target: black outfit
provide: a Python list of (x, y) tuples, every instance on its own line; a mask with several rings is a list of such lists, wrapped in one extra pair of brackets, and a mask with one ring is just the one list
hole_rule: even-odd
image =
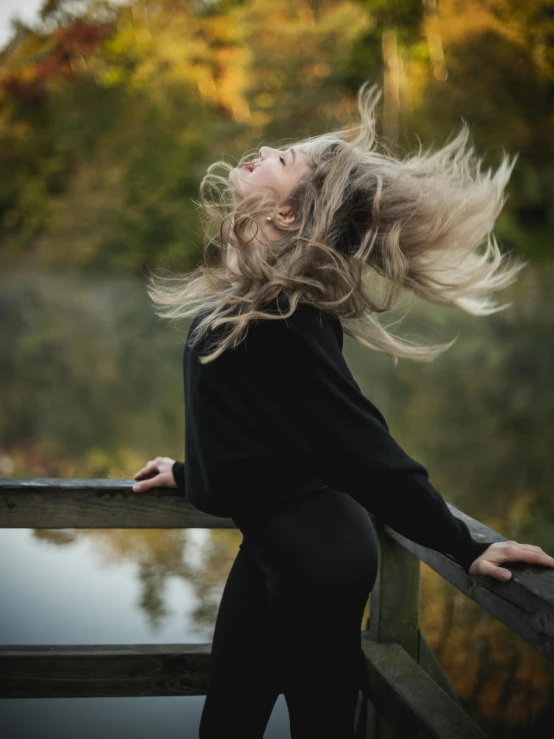
[[(451, 556), (465, 570), (492, 542), (474, 541), (465, 523), (453, 515), (429, 481), (427, 470), (403, 451), (390, 434), (384, 417), (362, 393), (342, 355), (343, 333), (339, 317), (302, 303), (288, 320), (278, 316), (289, 308), (286, 296), (280, 295), (265, 308), (273, 317), (250, 323), (244, 341), (204, 366), (198, 359), (211, 348), (210, 334), (192, 348), (187, 340), (184, 351), (185, 437), (186, 462), (172, 465), (177, 485), (196, 508), (215, 515), (232, 517), (244, 536), (224, 590), (214, 632), (209, 689), (202, 717), (200, 736), (215, 739), (236, 733), (245, 739), (260, 739), (279, 692), (283, 692), (290, 711), (292, 739), (353, 737), (353, 715), (362, 668), (360, 635), (362, 612), (377, 575), (377, 542), (368, 512), (413, 541)], [(189, 336), (199, 319), (198, 314), (190, 325)]]

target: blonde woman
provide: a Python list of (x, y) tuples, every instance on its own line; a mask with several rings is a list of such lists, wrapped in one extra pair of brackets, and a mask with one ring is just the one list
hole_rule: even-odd
[(365, 680), (360, 638), (362, 613), (377, 576), (378, 548), (369, 513), (410, 539), (447, 555), (468, 573), (508, 581), (512, 574), (502, 563), (513, 561), (554, 567), (554, 560), (536, 545), (475, 540), (430, 483), (427, 470), (396, 444), (381, 413), (361, 392), (342, 355), (343, 330), (367, 347), (398, 359), (430, 360), (451, 345), (421, 346), (392, 333), (379, 318), (396, 304), (402, 289), (430, 301), (481, 316), (501, 309), (489, 294), (513, 282), (523, 264), (509, 263), (490, 234), (514, 163), (504, 157), (496, 171), (482, 171), (464, 128), (442, 149), (398, 159), (376, 145), (374, 113), (380, 92), (366, 85), (359, 92), (360, 126), (304, 140), (282, 150), (265, 146), (233, 168), (220, 162), (210, 168), (201, 185), (201, 197), (207, 223), (214, 227), (205, 244), (218, 257), (185, 276), (151, 275), (148, 291), (160, 316), (173, 320), (193, 317), (184, 350), (185, 464), (167, 457), (152, 458), (135, 476), (135, 492), (161, 486), (178, 487), (196, 509), (233, 519), (244, 535), (223, 593), (214, 631), (208, 691), (200, 723), (200, 738), (261, 739), (280, 691), (288, 706), (292, 739), (353, 738), (356, 697)]

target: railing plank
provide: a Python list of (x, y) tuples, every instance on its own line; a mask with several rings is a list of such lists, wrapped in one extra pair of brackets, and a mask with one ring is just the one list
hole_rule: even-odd
[(0, 647), (0, 698), (112, 697), (124, 697), (206, 695), (211, 644), (166, 644), (140, 645), (27, 645), (6, 646)]
[[(119, 697), (206, 695), (211, 644), (139, 644), (135, 645), (18, 645), (2, 647), (0, 651), (0, 698)], [(485, 735), (408, 654), (400, 645), (393, 643), (377, 643), (362, 631), (362, 644), (366, 659), (368, 682), (367, 689), (398, 736), (407, 739), (486, 739)]]
[(156, 488), (143, 493), (136, 493), (131, 490), (135, 480), (71, 479), (44, 478), (40, 479), (0, 479), (0, 528), (219, 528), (236, 528), (232, 519), (212, 516), (197, 510), (174, 488)]
[[(508, 562), (503, 566), (511, 570), (513, 574), (511, 579), (507, 584), (487, 576), (470, 576), (455, 562), (447, 556), (414, 543), (388, 527), (384, 527), (388, 534), (403, 547), (414, 554), (433, 569), (442, 577), (517, 634), (550, 660), (554, 660), (554, 571), (550, 568), (528, 565), (524, 563)], [(473, 519), (449, 504), (452, 513), (467, 523), (473, 536), (479, 540), (506, 541), (506, 538)]]
[(379, 709), (396, 734), (407, 739), (487, 739), (486, 735), (469, 717), (460, 706), (447, 695), (408, 654), (399, 644), (374, 642), (365, 632), (362, 640), (369, 678), (369, 690), (375, 704), (379, 705)]

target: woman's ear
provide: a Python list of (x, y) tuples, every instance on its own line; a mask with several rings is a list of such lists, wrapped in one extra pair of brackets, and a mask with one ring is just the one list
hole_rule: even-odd
[(296, 219), (296, 215), (293, 207), (289, 204), (283, 204), (279, 209), (277, 215), (279, 221), (281, 225), (289, 227), (294, 223)]

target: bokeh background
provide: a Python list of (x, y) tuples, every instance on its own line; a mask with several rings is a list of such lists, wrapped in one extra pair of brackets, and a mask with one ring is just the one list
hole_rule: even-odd
[[(202, 259), (202, 232), (195, 204), (200, 177), (215, 158), (232, 160), (254, 145), (285, 143), (355, 121), (355, 90), (368, 79), (384, 88), (378, 130), (399, 155), (419, 145), (442, 145), (465, 119), (486, 167), (497, 164), (504, 150), (519, 156), (496, 232), (503, 249), (529, 262), (519, 281), (503, 295), (512, 305), (501, 314), (479, 319), (415, 302), (405, 325), (421, 339), (459, 339), (450, 351), (431, 364), (392, 363), (345, 338), (345, 356), (364, 393), (382, 409), (397, 440), (430, 470), (431, 479), (447, 500), (507, 537), (539, 545), (554, 556), (553, 441), (554, 380), (553, 226), (554, 214), (554, 2), (550, 0), (236, 0), (142, 0), (135, 2), (30, 0), (16, 7), (3, 2), (0, 17), (0, 460), (0, 477), (128, 478), (156, 454), (183, 460), (184, 417), (181, 360), (188, 324), (172, 328), (154, 316), (143, 285), (151, 267), (188, 271)], [(0, 530), (0, 641), (17, 644), (209, 642), (222, 587), (240, 542), (239, 531), (175, 530), (167, 531)], [(422, 564), (422, 628), (468, 712), (491, 737), (537, 739), (551, 736), (554, 723), (554, 666)], [(0, 701), (0, 733), (8, 739), (144, 737), (194, 737), (203, 698)], [(266, 737), (288, 737), (286, 707), (280, 697)]]

